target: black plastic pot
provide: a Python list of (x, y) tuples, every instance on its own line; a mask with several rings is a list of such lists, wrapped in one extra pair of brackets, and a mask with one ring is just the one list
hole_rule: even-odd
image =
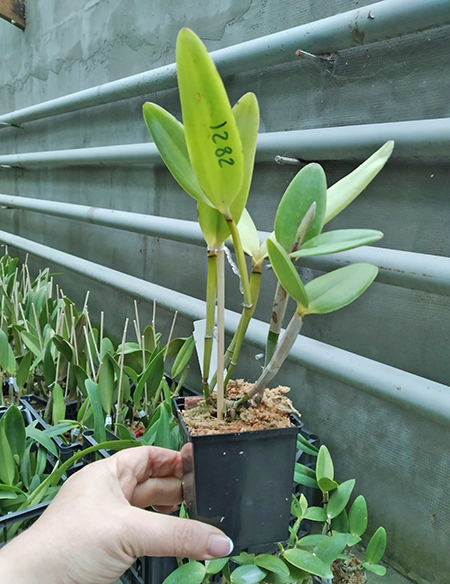
[(182, 451), (184, 497), (190, 517), (220, 527), (235, 543), (234, 554), (243, 551), (257, 552), (272, 551), (278, 542), (285, 542), (288, 537), (297, 435), (302, 424), (296, 415), (291, 417), (294, 426), (287, 428), (262, 430), (258, 431), (201, 436), (190, 436), (181, 415), (184, 405), (184, 398), (175, 398), (175, 405), (184, 444)]

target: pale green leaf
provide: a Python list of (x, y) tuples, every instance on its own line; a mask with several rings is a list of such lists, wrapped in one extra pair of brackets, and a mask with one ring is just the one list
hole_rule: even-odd
[(332, 578), (333, 575), (328, 566), (322, 562), (319, 558), (315, 556), (308, 551), (294, 548), (295, 549), (289, 549), (284, 553), (284, 557), (295, 566), (305, 571), (323, 578)]
[(289, 576), (289, 569), (287, 565), (278, 557), (270, 554), (261, 554), (255, 557), (255, 564), (261, 568), (267, 571), (279, 574), (283, 576)]
[(313, 506), (308, 508), (304, 514), (304, 518), (319, 522), (325, 522), (327, 518), (325, 510), (321, 507), (317, 507)]
[(287, 292), (297, 303), (301, 307), (302, 311), (306, 311), (308, 306), (308, 297), (302, 282), (293, 264), (285, 250), (280, 244), (269, 239), (267, 245), (269, 256), (273, 269), (280, 283)]
[(178, 35), (177, 44), (177, 72), (186, 142), (192, 166), (200, 186), (208, 198), (223, 215), (230, 216), (231, 204), (239, 193), (242, 186), (244, 174), (244, 160), (242, 144), (238, 129), (224, 86), (217, 70), (205, 47), (198, 37), (189, 29), (183, 28)]
[(365, 532), (367, 528), (368, 520), (368, 512), (367, 505), (365, 499), (362, 495), (359, 495), (354, 501), (349, 511), (348, 515), (349, 529), (350, 533), (356, 536), (362, 536)]
[(367, 546), (366, 555), (366, 561), (371, 564), (377, 564), (382, 558), (384, 554), (386, 547), (386, 532), (383, 527), (379, 527), (370, 540)]
[(370, 264), (364, 263), (356, 263), (333, 271), (314, 279), (304, 287), (309, 299), (309, 304), (307, 310), (307, 314), (325, 314), (335, 311), (348, 305), (358, 298), (370, 285), (374, 280), (378, 273), (378, 268)]
[(266, 576), (267, 572), (254, 564), (247, 564), (249, 565), (244, 565), (237, 568), (231, 573), (230, 579), (232, 584), (257, 584), (263, 580)]
[(315, 555), (319, 558), (327, 565), (329, 565), (339, 556), (346, 546), (347, 542), (347, 535), (338, 533), (328, 537), (322, 541), (315, 546), (313, 551)]
[(26, 435), (24, 419), (20, 410), (15, 405), (11, 405), (8, 409), (3, 418), (2, 422), (11, 450), (13, 456), (18, 456), (19, 463), (22, 458), (26, 449)]
[(323, 492), (327, 492), (328, 489), (324, 490), (324, 484), (323, 479), (327, 479), (330, 481), (334, 481), (334, 468), (332, 460), (328, 448), (324, 445), (322, 445), (319, 450), (316, 466), (316, 477), (319, 487)]
[(258, 233), (255, 225), (247, 209), (244, 210), (238, 224), (238, 229), (241, 239), (242, 245), (244, 252), (252, 258), (258, 260), (260, 253), (260, 245)]
[(190, 562), (183, 564), (170, 574), (163, 582), (163, 584), (201, 584), (206, 572), (205, 566), (199, 562), (195, 561), (190, 561)]
[(383, 233), (377, 230), (363, 229), (343, 229), (323, 233), (305, 242), (298, 251), (291, 253), (290, 257), (294, 258), (315, 256), (336, 253), (351, 249), (365, 245), (369, 245), (377, 241), (383, 237)]
[(190, 336), (185, 342), (176, 357), (172, 367), (171, 374), (172, 378), (174, 379), (179, 376), (188, 364), (194, 350), (195, 346), (194, 337)]
[(6, 434), (3, 422), (0, 426), (0, 480), (7, 485), (13, 485), (16, 471), (16, 464), (14, 460), (14, 456)]
[(113, 404), (115, 387), (115, 381), (114, 366), (109, 353), (105, 353), (99, 370), (97, 383), (102, 407), (106, 415), (110, 415)]
[(206, 570), (206, 574), (214, 575), (220, 572), (229, 561), (231, 559), (227, 557), (225, 558), (218, 558), (206, 561), (205, 564)]
[(333, 492), (329, 500), (327, 507), (327, 514), (330, 519), (337, 517), (345, 508), (349, 500), (355, 484), (355, 480), (351, 479), (341, 483)]
[(99, 392), (97, 384), (90, 379), (85, 379), (85, 387), (88, 394), (94, 417), (94, 437), (97, 442), (102, 442), (106, 440), (105, 425), (105, 420)]
[(66, 409), (63, 390), (61, 386), (57, 383), (55, 383), (52, 389), (53, 406), (52, 407), (52, 421), (54, 425), (58, 424), (65, 419)]
[(45, 433), (45, 432), (38, 429), (31, 425), (26, 427), (26, 435), (40, 444), (56, 457), (58, 457), (58, 453), (57, 448), (53, 441)]
[(9, 343), (8, 338), (4, 331), (0, 327), (0, 369), (10, 374), (14, 373), (16, 369), (16, 362), (15, 358), (14, 353)]
[(368, 562), (363, 562), (363, 567), (379, 576), (384, 576), (386, 573), (386, 569), (385, 567), (378, 564), (371, 564)]

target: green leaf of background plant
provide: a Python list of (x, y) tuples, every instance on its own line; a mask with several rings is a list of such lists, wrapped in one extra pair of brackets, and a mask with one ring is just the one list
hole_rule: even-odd
[(329, 500), (327, 507), (327, 514), (330, 519), (338, 516), (345, 508), (349, 500), (355, 484), (355, 480), (351, 479), (341, 483), (333, 492)]
[(14, 374), (16, 367), (16, 362), (15, 358), (14, 353), (9, 343), (8, 338), (4, 331), (0, 327), (0, 368), (4, 371), (10, 374)]
[(194, 337), (191, 335), (186, 341), (183, 345), (178, 354), (174, 362), (172, 367), (171, 374), (172, 378), (174, 379), (180, 375), (187, 365), (191, 357), (195, 347)]
[(4, 424), (0, 424), (0, 480), (4, 483), (8, 485), (13, 485), (16, 471), (16, 466), (13, 455), (5, 430)]
[(285, 563), (281, 559), (276, 556), (269, 554), (261, 554), (255, 557), (255, 564), (264, 570), (285, 576), (289, 576), (289, 569)]
[(105, 353), (99, 370), (97, 383), (102, 407), (106, 415), (110, 415), (112, 409), (115, 386), (114, 366), (111, 360), (111, 357), (109, 353)]
[(348, 518), (349, 530), (351, 534), (358, 536), (362, 536), (365, 532), (367, 528), (368, 520), (368, 512), (367, 505), (365, 499), (362, 495), (359, 495), (354, 501), (350, 509), (348, 514)]
[(203, 191), (216, 208), (224, 215), (229, 216), (232, 202), (240, 192), (244, 175), (244, 160), (241, 140), (237, 126), (224, 86), (215, 66), (202, 42), (191, 30), (183, 27), (178, 36), (176, 53), (178, 81), (187, 148), (194, 172)]
[(263, 580), (266, 576), (267, 572), (254, 564), (249, 564), (240, 566), (234, 570), (231, 574), (230, 579), (232, 584), (257, 584)]
[(158, 406), (160, 410), (159, 424), (158, 424), (154, 442), (153, 445), (164, 448), (170, 448), (172, 439), (171, 434), (171, 430), (170, 425), (173, 418), (172, 412), (168, 410), (167, 404), (163, 403)]
[(231, 559), (227, 557), (225, 558), (219, 558), (211, 560), (207, 560), (205, 563), (206, 570), (206, 574), (214, 575), (220, 572), (229, 561)]
[(85, 384), (86, 390), (88, 394), (92, 409), (94, 418), (94, 437), (97, 442), (102, 442), (106, 440), (105, 421), (99, 391), (97, 385), (91, 379), (86, 379)]
[(368, 562), (363, 562), (363, 567), (379, 576), (384, 576), (386, 573), (386, 569), (385, 567), (378, 564), (371, 564)]
[(269, 239), (267, 242), (267, 247), (271, 264), (277, 278), (283, 287), (287, 292), (297, 303), (306, 312), (308, 305), (308, 297), (302, 282), (291, 260), (286, 252), (280, 244)]
[(199, 562), (195, 561), (191, 561), (182, 565), (172, 572), (163, 582), (163, 584), (201, 584), (206, 572), (205, 566)]
[(317, 557), (305, 550), (297, 549), (289, 549), (284, 553), (284, 557), (295, 566), (314, 575), (316, 575), (322, 578), (332, 578), (333, 576), (328, 566), (325, 564)]
[(326, 204), (326, 176), (320, 164), (312, 163), (300, 170), (288, 186), (281, 200), (277, 210), (274, 224), (276, 240), (287, 252), (291, 252), (295, 243), (296, 235), (303, 218), (314, 202), (316, 203), (316, 210), (313, 222), (306, 236), (305, 241), (318, 235), (321, 231), (324, 223)]
[(301, 433), (299, 433), (297, 439), (297, 449), (307, 454), (310, 454), (317, 457), (319, 450), (315, 445), (310, 443)]
[(31, 363), (33, 359), (33, 355), (31, 351), (27, 351), (23, 357), (17, 369), (16, 376), (16, 381), (19, 388), (23, 389), (25, 384), (27, 381), (30, 374)]
[(367, 229), (341, 229), (320, 234), (304, 243), (299, 250), (290, 254), (290, 257), (296, 258), (323, 255), (335, 253), (374, 243), (383, 237), (383, 233), (379, 231)]
[(42, 431), (38, 429), (32, 425), (28, 425), (26, 428), (26, 435), (40, 444), (56, 457), (58, 457), (58, 452), (55, 443)]
[(298, 484), (300, 484), (304, 486), (314, 488), (318, 488), (318, 485), (316, 479), (312, 478), (309, 476), (304, 474), (304, 473), (298, 471), (294, 471), (294, 482)]
[(42, 359), (43, 356), (40, 348), (38, 336), (33, 334), (26, 331), (23, 331), (21, 334), (23, 342), (28, 349), (31, 350), (34, 355), (39, 358)]
[(69, 342), (61, 336), (56, 334), (51, 338), (54, 344), (58, 351), (64, 356), (67, 361), (71, 362), (73, 358), (73, 350)]
[(149, 396), (152, 396), (158, 388), (162, 380), (164, 373), (164, 355), (165, 349), (161, 349), (157, 354), (155, 354), (141, 375), (135, 389), (135, 392), (133, 397), (136, 407), (140, 410), (140, 403), (145, 386), (147, 382)]
[(194, 199), (208, 205), (212, 205), (202, 190), (193, 169), (189, 156), (186, 143), (184, 125), (168, 112), (156, 104), (147, 102), (143, 107), (143, 115), (149, 131), (162, 158), (169, 171), (181, 187)]
[(332, 312), (342, 308), (348, 305), (358, 298), (370, 285), (375, 279), (378, 273), (378, 268), (370, 264), (364, 263), (356, 263), (333, 271), (314, 279), (304, 287), (309, 299), (308, 314), (324, 314)]
[(60, 436), (72, 430), (72, 429), (79, 428), (79, 423), (73, 420), (65, 420), (53, 426), (50, 426), (43, 431), (49, 437)]
[(57, 383), (55, 383), (52, 389), (53, 406), (52, 409), (52, 419), (53, 425), (59, 424), (61, 420), (65, 420), (66, 408), (64, 397), (64, 394), (61, 386)]
[(379, 527), (370, 540), (367, 546), (366, 553), (366, 561), (371, 564), (377, 564), (382, 558), (384, 554), (386, 547), (386, 532), (383, 527)]
[(3, 418), (2, 424), (4, 428), (11, 450), (13, 456), (17, 456), (20, 462), (25, 453), (26, 447), (26, 435), (24, 419), (20, 410), (15, 405), (11, 405), (8, 409)]
[(327, 223), (349, 205), (366, 187), (381, 170), (390, 156), (394, 147), (394, 141), (388, 141), (369, 158), (351, 173), (330, 187), (327, 192), (327, 203), (326, 208), (325, 223)]

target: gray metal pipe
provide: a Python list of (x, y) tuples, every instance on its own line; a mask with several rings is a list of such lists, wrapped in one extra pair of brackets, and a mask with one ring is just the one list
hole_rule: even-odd
[[(215, 51), (211, 55), (223, 76), (280, 64), (297, 59), (294, 52), (298, 49), (318, 55), (330, 53), (364, 44), (368, 44), (420, 31), (450, 23), (450, 3), (446, 0), (407, 0), (385, 0), (353, 10)], [(172, 64), (107, 83), (9, 113), (0, 116), (0, 127), (4, 124), (21, 124), (26, 122), (172, 88), (176, 86), (176, 65)]]
[[(450, 117), (441, 119), (394, 122), (268, 133), (258, 135), (256, 159), (259, 162), (273, 162), (277, 155), (295, 157), (306, 161), (317, 160), (363, 160), (388, 140), (394, 140), (396, 144), (392, 155), (392, 159), (409, 159), (414, 158), (433, 159), (450, 157)], [(99, 165), (163, 164), (154, 143), (131, 144), (42, 152), (0, 155), (0, 166), (26, 168)]]
[[(450, 420), (450, 387), (444, 385), (305, 337), (298, 337), (288, 359), (302, 366), (401, 407), (440, 423), (448, 424)], [(205, 305), (203, 301), (77, 257), (0, 230), (0, 241), (14, 248), (22, 250), (108, 286), (126, 293), (135, 298), (150, 302), (154, 300), (162, 307), (172, 311), (176, 310), (182, 315), (193, 320), (202, 319), (205, 315)], [(245, 340), (256, 347), (264, 347), (267, 333), (267, 324), (254, 320), (250, 326)], [(239, 314), (227, 310), (225, 318), (227, 333), (234, 333), (239, 319)]]
[[(369, 262), (379, 267), (378, 282), (446, 296), (450, 296), (450, 258), (374, 247), (365, 246), (361, 248), (340, 253), (303, 259), (299, 264), (314, 269), (327, 272), (350, 263)], [(37, 199), (0, 194), (0, 206), (31, 211), (44, 214), (123, 230), (195, 245), (204, 246), (205, 244), (200, 228), (196, 222), (87, 206)], [(265, 239), (269, 233), (260, 232), (261, 239)]]

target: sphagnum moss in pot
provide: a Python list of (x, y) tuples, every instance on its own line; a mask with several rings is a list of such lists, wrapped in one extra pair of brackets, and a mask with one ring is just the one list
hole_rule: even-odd
[[(232, 108), (217, 70), (200, 39), (190, 29), (182, 29), (177, 40), (177, 74), (184, 125), (157, 104), (146, 103), (143, 108), (145, 121), (164, 162), (180, 186), (197, 201), (198, 220), (207, 245), (206, 323), (203, 356), (203, 400), (188, 413), (182, 398), (176, 404), (186, 444), (183, 450), (185, 469), (185, 498), (190, 516), (220, 526), (234, 541), (236, 550), (260, 550), (287, 539), (297, 435), (299, 422), (294, 409), (281, 388), (270, 390), (266, 388), (282, 365), (298, 335), (306, 315), (328, 313), (348, 305), (362, 294), (377, 276), (377, 267), (364, 263), (351, 265), (318, 277), (304, 286), (294, 266), (297, 258), (333, 253), (372, 243), (383, 237), (380, 231), (350, 229), (321, 233), (324, 225), (348, 205), (380, 171), (392, 151), (393, 143), (389, 142), (352, 173), (327, 190), (325, 173), (319, 164), (309, 164), (298, 173), (286, 190), (276, 213), (274, 233), (261, 246), (255, 225), (245, 209), (253, 171), (259, 122), (259, 107), (254, 93), (246, 93)], [(274, 302), (264, 370), (255, 385), (232, 382), (231, 376), (259, 295), (262, 265), (267, 255), (279, 282)], [(243, 292), (243, 314), (230, 344), (225, 351), (224, 330), (224, 242), (232, 239)], [(289, 295), (296, 301), (297, 307), (282, 337), (278, 341)], [(217, 331), (217, 372), (210, 376), (214, 327)], [(248, 274), (245, 252), (252, 258), (252, 272)]]

